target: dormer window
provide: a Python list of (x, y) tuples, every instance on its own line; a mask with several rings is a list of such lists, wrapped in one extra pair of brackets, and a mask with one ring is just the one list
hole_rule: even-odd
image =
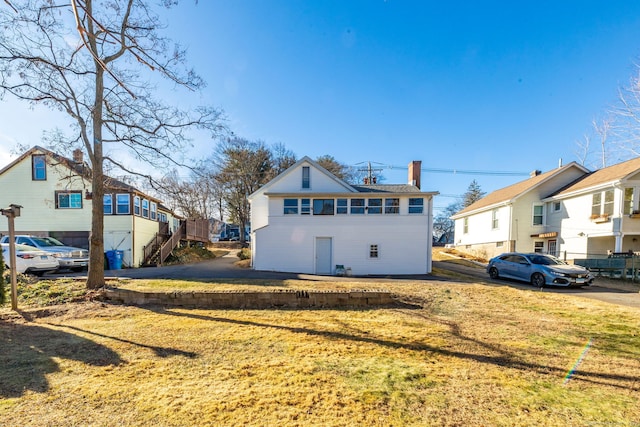
[(305, 189), (309, 189), (310, 187), (310, 167), (306, 166), (302, 166), (302, 188)]

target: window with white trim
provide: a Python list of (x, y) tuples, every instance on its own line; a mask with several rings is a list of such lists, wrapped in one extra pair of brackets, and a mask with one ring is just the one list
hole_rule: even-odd
[(463, 219), (463, 234), (468, 234), (469, 226), (468, 216)]
[(349, 213), (348, 212), (348, 199), (340, 198), (336, 200), (336, 214), (340, 215)]
[(155, 202), (151, 202), (150, 205), (150, 219), (155, 221), (157, 218), (157, 203)]
[(534, 204), (533, 206), (532, 219), (532, 223), (534, 226), (537, 225), (543, 225), (544, 223), (544, 205), (540, 204)]
[(408, 213), (411, 214), (421, 214), (423, 213), (424, 205), (424, 199), (422, 198), (409, 198), (409, 202)]
[(634, 208), (634, 188), (625, 188), (624, 191), (624, 196), (623, 213), (627, 215), (633, 214)]
[(370, 214), (382, 214), (382, 199), (380, 198), (376, 198), (372, 199), (368, 199), (368, 206), (367, 213)]
[(592, 216), (600, 216), (601, 214), (602, 199), (602, 195), (599, 191), (598, 193), (594, 193), (592, 196)]
[(313, 215), (334, 215), (334, 199), (313, 199)]
[(303, 166), (302, 169), (302, 188), (305, 189), (309, 189), (310, 187), (310, 167), (308, 166)]
[(142, 199), (142, 217), (147, 218), (149, 218), (149, 200), (145, 199)]
[(386, 198), (385, 201), (385, 214), (399, 214), (399, 207), (400, 205), (399, 198)]
[(304, 215), (310, 215), (311, 213), (311, 204), (310, 199), (306, 198), (302, 198), (304, 199), (301, 199), (301, 214)]
[(284, 215), (297, 215), (298, 213), (298, 199), (284, 199)]
[(534, 241), (534, 252), (538, 253), (542, 253), (544, 250), (544, 242), (540, 241), (536, 241), (535, 243)]
[(604, 196), (603, 213), (605, 215), (612, 216), (614, 211), (614, 191), (612, 188), (611, 190), (607, 190), (604, 192)]
[(492, 209), (492, 229), (498, 229), (499, 227), (499, 211), (498, 209), (494, 209), (493, 211)]
[(365, 212), (365, 199), (351, 199), (351, 203), (350, 212), (352, 214), (364, 214)]
[(138, 216), (142, 215), (141, 214), (141, 200), (139, 196), (134, 196), (134, 214)]

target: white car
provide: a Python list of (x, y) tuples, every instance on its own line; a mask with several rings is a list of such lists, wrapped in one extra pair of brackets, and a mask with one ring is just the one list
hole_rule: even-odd
[[(23, 273), (32, 274), (40, 276), (45, 273), (55, 271), (59, 269), (59, 262), (52, 254), (27, 245), (16, 244), (16, 273)], [(10, 251), (8, 243), (1, 243), (3, 259), (8, 269), (10, 265)]]

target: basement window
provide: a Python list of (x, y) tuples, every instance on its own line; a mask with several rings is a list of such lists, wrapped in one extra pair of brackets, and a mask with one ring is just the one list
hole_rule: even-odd
[(376, 244), (371, 244), (369, 247), (369, 258), (375, 259), (379, 258), (379, 246)]

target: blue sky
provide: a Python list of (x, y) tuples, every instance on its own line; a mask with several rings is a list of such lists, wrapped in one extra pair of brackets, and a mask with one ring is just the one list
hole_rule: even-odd
[[(527, 173), (535, 168), (545, 171), (557, 167), (560, 157), (565, 164), (576, 159), (576, 141), (591, 131), (591, 120), (601, 116), (616, 99), (618, 88), (627, 83), (640, 59), (640, 1), (613, 1), (464, 2), (380, 0), (356, 1), (244, 0), (186, 1), (166, 14), (169, 35), (189, 48), (189, 61), (209, 84), (193, 103), (204, 102), (224, 108), (230, 128), (239, 136), (271, 143), (282, 143), (299, 157), (329, 154), (349, 165), (370, 161), (384, 166), (382, 173), (388, 183), (406, 182), (406, 165), (412, 160), (422, 160), (423, 168)], [(0, 161), (16, 141), (32, 146), (38, 143), (43, 130), (60, 124), (65, 117), (46, 112), (28, 110), (28, 105), (5, 101), (0, 104)], [(474, 178), (486, 192), (520, 181), (526, 176), (423, 172), (422, 189), (447, 195), (462, 194)], [(212, 152), (215, 142), (198, 138), (193, 153)], [(454, 198), (437, 197), (436, 208), (448, 205)]]

